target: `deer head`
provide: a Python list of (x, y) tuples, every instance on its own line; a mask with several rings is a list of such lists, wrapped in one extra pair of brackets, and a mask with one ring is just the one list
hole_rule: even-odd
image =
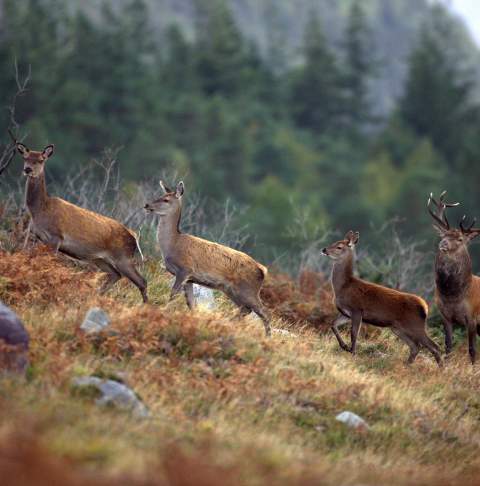
[(184, 193), (184, 184), (181, 180), (177, 185), (175, 190), (168, 188), (161, 180), (159, 183), (163, 191), (163, 196), (145, 205), (144, 209), (149, 212), (152, 212), (161, 216), (167, 216), (171, 214), (177, 214), (181, 207), (181, 200)]
[(47, 159), (50, 158), (54, 151), (54, 145), (51, 144), (46, 146), (42, 151), (33, 151), (27, 148), (24, 144), (14, 140), (15, 144), (17, 150), (23, 158), (24, 164), (23, 173), (28, 177), (38, 178), (44, 173), (44, 165)]
[(343, 239), (334, 243), (327, 247), (322, 249), (322, 254), (334, 260), (338, 260), (350, 255), (359, 240), (359, 232), (354, 232), (349, 230)]
[[(451, 257), (461, 250), (465, 250), (468, 244), (476, 237), (480, 234), (480, 229), (474, 228), (476, 220), (474, 218), (470, 225), (466, 225), (466, 216), (464, 215), (459, 224), (459, 228), (451, 228), (445, 213), (446, 209), (450, 207), (454, 207), (459, 205), (459, 203), (447, 203), (444, 201), (446, 190), (441, 194), (438, 202), (434, 199), (433, 194), (430, 194), (427, 205), (429, 213), (435, 221), (433, 225), (441, 237), (438, 248), (443, 253), (449, 254)], [(432, 211), (431, 207), (432, 203), (436, 206), (436, 213)]]

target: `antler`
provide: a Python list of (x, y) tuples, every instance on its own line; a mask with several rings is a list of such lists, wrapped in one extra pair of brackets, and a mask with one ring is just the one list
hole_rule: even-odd
[[(449, 230), (450, 226), (447, 218), (445, 212), (446, 208), (458, 206), (460, 203), (457, 202), (453, 203), (446, 203), (444, 200), (447, 191), (443, 191), (440, 195), (438, 203), (433, 196), (431, 192), (427, 203), (427, 207), (430, 214), (440, 226), (442, 228)], [(431, 209), (431, 205), (432, 201), (435, 205), (437, 210), (437, 215)]]
[(467, 234), (478, 233), (480, 232), (480, 228), (473, 228), (476, 222), (476, 218), (473, 218), (473, 219), (470, 225), (466, 227), (465, 228), (464, 223), (466, 220), (466, 215), (464, 215), (461, 220), (459, 224), (461, 230), (463, 234)]
[(18, 141), (10, 129), (11, 128), (6, 129), (8, 130), (8, 134), (9, 134), (14, 144), (17, 145), (18, 143)]

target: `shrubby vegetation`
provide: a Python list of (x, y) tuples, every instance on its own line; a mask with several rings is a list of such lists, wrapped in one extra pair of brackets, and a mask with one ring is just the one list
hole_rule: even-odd
[[(304, 271), (298, 284), (284, 276), (271, 275), (262, 296), (274, 313), (273, 336), (265, 340), (263, 326), (255, 318), (235, 319), (236, 308), (220, 297), (218, 310), (189, 312), (182, 297), (168, 303), (169, 278), (155, 258), (147, 261), (141, 271), (148, 277), (151, 304), (142, 305), (136, 288), (122, 280), (104, 297), (95, 292), (102, 277), (41, 246), (9, 254), (0, 250), (0, 297), (21, 316), (31, 336), (30, 365), (25, 382), (0, 377), (0, 473), (5, 485), (21, 484), (114, 484), (190, 486), (194, 484), (273, 485), (336, 484), (475, 484), (478, 477), (478, 425), (480, 402), (477, 391), (478, 373), (466, 360), (465, 343), (459, 344), (443, 371), (438, 370), (432, 358), (423, 352), (411, 368), (404, 365), (407, 349), (389, 330), (367, 328), (368, 340), (361, 336), (357, 357), (341, 351), (328, 330), (332, 292), (322, 275)], [(151, 411), (151, 419), (140, 420), (114, 408), (97, 407), (91, 395), (72, 390), (72, 378), (90, 375), (119, 380), (133, 388)], [(93, 306), (102, 308), (112, 317), (111, 327), (101, 334), (86, 336), (79, 328), (87, 310)], [(354, 431), (336, 421), (334, 416), (347, 409), (362, 416), (371, 428)], [(305, 316), (316, 329), (306, 327)]]

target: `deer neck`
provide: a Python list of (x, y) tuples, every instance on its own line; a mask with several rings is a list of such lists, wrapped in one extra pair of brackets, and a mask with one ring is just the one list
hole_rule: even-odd
[(331, 279), (334, 290), (337, 295), (342, 289), (350, 283), (354, 276), (353, 271), (353, 251), (350, 251), (348, 255), (344, 258), (340, 260), (336, 260), (333, 266)]
[(26, 185), (26, 205), (32, 216), (41, 211), (45, 209), (47, 205), (49, 197), (47, 191), (45, 177), (44, 173), (38, 177), (28, 177)]
[(157, 229), (157, 240), (160, 246), (161, 251), (164, 257), (168, 255), (172, 252), (178, 237), (181, 233), (179, 228), (181, 217), (181, 206), (178, 210), (166, 215), (159, 215), (159, 221)]
[(452, 257), (438, 250), (435, 262), (435, 268), (436, 274), (435, 279), (438, 292), (444, 297), (453, 300), (462, 299), (471, 285), (472, 279), (472, 265), (470, 256), (466, 247), (462, 251)]

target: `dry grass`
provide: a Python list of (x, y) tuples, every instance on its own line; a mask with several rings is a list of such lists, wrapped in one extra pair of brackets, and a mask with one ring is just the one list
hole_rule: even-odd
[[(316, 274), (304, 274), (297, 285), (284, 276), (270, 278), (262, 296), (276, 311), (275, 327), (288, 327), (293, 334), (276, 333), (267, 341), (262, 326), (256, 319), (234, 320), (234, 309), (225, 301), (217, 312), (188, 312), (182, 299), (168, 303), (168, 279), (156, 261), (147, 262), (142, 271), (149, 277), (152, 305), (141, 306), (137, 289), (126, 282), (118, 284), (106, 297), (95, 294), (101, 277), (39, 248), (28, 253), (0, 254), (0, 298), (8, 302), (23, 319), (31, 335), (31, 367), (24, 382), (4, 378), (0, 385), (0, 476), (4, 485), (99, 484), (163, 485), (356, 484), (475, 484), (480, 468), (478, 449), (480, 442), (480, 370), (469, 365), (463, 343), (441, 372), (430, 357), (423, 353), (411, 368), (402, 364), (408, 352), (387, 330), (359, 343), (359, 356), (353, 357), (339, 350), (336, 341), (328, 334), (318, 332), (331, 315), (331, 297), (324, 278)], [(96, 407), (89, 396), (71, 390), (72, 377), (91, 374), (119, 378), (133, 387), (152, 412), (152, 419), (139, 420), (116, 410)], [(113, 331), (91, 337), (83, 336), (78, 327), (90, 306), (100, 306), (110, 313)], [(343, 410), (355, 411), (371, 425), (369, 431), (351, 431), (334, 419)]]

